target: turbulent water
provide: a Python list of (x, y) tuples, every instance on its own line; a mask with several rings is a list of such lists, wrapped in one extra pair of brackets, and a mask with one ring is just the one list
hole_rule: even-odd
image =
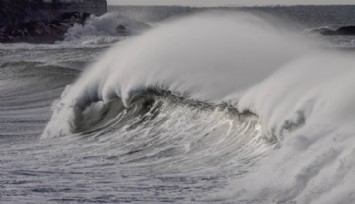
[(329, 44), (306, 34), (290, 32), (289, 26), (272, 17), (259, 17), (245, 13), (215, 11), (164, 21), (135, 36), (123, 38), (115, 36), (114, 31), (116, 16), (112, 14), (99, 18), (91, 19), (85, 27), (76, 26), (68, 32), (67, 39), (54, 45), (0, 44), (0, 105), (0, 202), (5, 203), (161, 203), (165, 202), (186, 203), (355, 203), (354, 185), (355, 151), (355, 94), (353, 90), (355, 73), (353, 52), (329, 48)]

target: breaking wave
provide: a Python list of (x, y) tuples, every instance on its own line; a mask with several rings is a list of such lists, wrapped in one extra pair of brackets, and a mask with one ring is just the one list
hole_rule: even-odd
[(118, 41), (122, 39), (127, 36), (136, 35), (148, 29), (149, 25), (145, 23), (134, 20), (128, 17), (123, 16), (117, 13), (109, 13), (98, 17), (93, 15), (89, 17), (86, 21), (84, 25), (76, 24), (67, 31), (64, 42), (59, 42), (62, 44), (69, 43), (73, 43), (87, 45), (96, 45), (107, 44)]
[[(347, 53), (324, 50), (302, 37), (276, 27), (268, 20), (242, 13), (236, 14), (215, 12), (206, 14), (201, 14), (167, 22), (141, 35), (124, 40), (112, 48), (97, 62), (87, 69), (75, 83), (67, 87), (62, 96), (53, 106), (53, 115), (41, 137), (47, 138), (77, 134), (105, 138), (122, 152), (126, 146), (145, 147), (132, 150), (132, 156), (129, 160), (166, 163), (167, 158), (173, 164), (181, 162), (182, 168), (196, 163), (203, 166), (210, 161), (222, 161), (215, 165), (227, 165), (226, 160), (232, 162), (231, 168), (239, 168), (245, 171), (235, 185), (231, 183), (228, 197), (232, 199), (265, 203), (285, 203), (289, 202), (306, 203), (350, 203), (354, 201), (354, 156), (355, 94), (352, 90), (354, 86), (355, 60)], [(129, 143), (133, 137), (144, 138), (141, 145)], [(225, 196), (225, 191), (214, 196)]]

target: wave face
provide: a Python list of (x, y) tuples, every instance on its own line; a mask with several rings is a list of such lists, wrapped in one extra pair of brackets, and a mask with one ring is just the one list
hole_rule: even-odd
[[(352, 91), (355, 75), (354, 60), (350, 53), (326, 50), (302, 37), (275, 26), (272, 19), (264, 19), (244, 13), (236, 14), (213, 12), (174, 20), (161, 24), (139, 36), (124, 40), (108, 50), (106, 54), (86, 70), (76, 82), (66, 88), (61, 97), (53, 106), (53, 115), (42, 134), (42, 138), (83, 137), (93, 141), (99, 141), (100, 147), (95, 149), (97, 153), (119, 163), (121, 169), (130, 169), (132, 173), (124, 178), (131, 184), (138, 180), (143, 185), (153, 182), (160, 183), (165, 175), (172, 184), (171, 175), (182, 185), (194, 185), (188, 182), (180, 182), (185, 178), (195, 179), (201, 175), (209, 175), (214, 187), (197, 183), (194, 189), (184, 190), (180, 188), (167, 190), (178, 200), (190, 202), (197, 201), (263, 203), (354, 203), (354, 132), (355, 95)], [(230, 186), (218, 192), (215, 186)], [(152, 179), (145, 178), (139, 179), (144, 174), (153, 175)], [(197, 192), (204, 196), (194, 198)], [(220, 174), (227, 175), (224, 180)]]

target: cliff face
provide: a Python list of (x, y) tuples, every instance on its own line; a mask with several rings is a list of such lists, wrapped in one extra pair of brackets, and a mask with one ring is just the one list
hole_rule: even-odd
[(37, 40), (35, 37), (47, 36), (47, 40), (52, 41), (59, 38), (73, 23), (83, 23), (87, 17), (91, 14), (99, 16), (107, 12), (107, 4), (106, 0), (0, 0), (0, 42), (11, 42)]

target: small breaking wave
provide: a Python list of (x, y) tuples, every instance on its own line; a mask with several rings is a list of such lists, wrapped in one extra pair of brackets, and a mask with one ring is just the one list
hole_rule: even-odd
[(76, 24), (68, 30), (64, 37), (65, 37), (64, 41), (59, 43), (73, 43), (85, 45), (94, 45), (111, 44), (114, 42), (121, 40), (127, 36), (137, 35), (149, 28), (148, 24), (134, 20), (116, 13), (108, 13), (100, 17), (94, 16), (90, 16), (84, 25)]

